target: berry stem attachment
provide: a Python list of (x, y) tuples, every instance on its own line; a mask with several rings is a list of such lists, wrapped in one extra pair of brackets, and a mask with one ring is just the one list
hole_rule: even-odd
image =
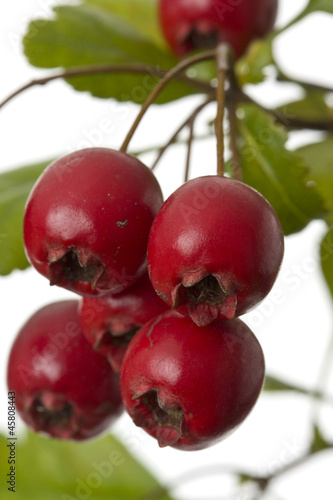
[(222, 43), (218, 45), (216, 52), (217, 76), (218, 81), (217, 90), (217, 115), (215, 121), (215, 131), (217, 142), (217, 173), (220, 177), (224, 175), (224, 132), (223, 128), (224, 120), (225, 98), (225, 87), (226, 73), (229, 69), (228, 64), (228, 59), (229, 45)]
[(145, 102), (143, 104), (138, 115), (135, 120), (126, 137), (119, 151), (126, 152), (130, 142), (143, 117), (148, 109), (153, 104), (155, 100), (162, 91), (167, 85), (171, 81), (179, 75), (184, 71), (190, 67), (200, 62), (212, 59), (216, 56), (216, 50), (209, 50), (197, 55), (187, 58), (179, 63), (166, 74), (159, 82), (149, 95)]

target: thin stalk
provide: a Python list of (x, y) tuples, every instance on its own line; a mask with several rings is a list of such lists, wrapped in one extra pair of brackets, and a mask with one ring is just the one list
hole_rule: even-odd
[(188, 118), (186, 118), (176, 130), (165, 145), (159, 149), (159, 152), (151, 168), (154, 169), (157, 165), (166, 151), (170, 146), (176, 142), (177, 138), (181, 131), (191, 123), (206, 106), (215, 100), (215, 97), (209, 97), (194, 110)]
[(224, 173), (224, 128), (223, 130), (224, 122), (225, 96), (225, 87), (226, 73), (228, 69), (228, 45), (223, 43), (217, 47), (216, 53), (217, 75), (218, 82), (216, 100), (217, 98), (217, 114), (215, 122), (215, 130), (217, 142), (217, 174), (223, 177)]
[(189, 134), (187, 146), (187, 153), (186, 164), (184, 182), (187, 182), (189, 178), (190, 166), (192, 149), (194, 134), (194, 124), (195, 120), (196, 119), (192, 118), (188, 125), (189, 129)]
[(171, 81), (179, 75), (184, 71), (197, 63), (205, 61), (214, 58), (216, 54), (216, 50), (211, 50), (188, 58), (182, 61), (167, 73), (160, 81), (152, 91), (142, 106), (138, 115), (135, 120), (126, 137), (120, 149), (121, 151), (126, 152), (130, 142), (142, 119), (149, 108), (153, 104), (155, 100), (162, 91), (167, 85)]
[(228, 105), (229, 130), (231, 155), (232, 153), (231, 161), (233, 176), (233, 178), (242, 181), (242, 172), (237, 142), (237, 125), (236, 104), (231, 100)]

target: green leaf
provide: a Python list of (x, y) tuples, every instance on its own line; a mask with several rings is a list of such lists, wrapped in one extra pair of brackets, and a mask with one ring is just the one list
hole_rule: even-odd
[(23, 167), (0, 174), (0, 275), (6, 275), (15, 269), (25, 269), (29, 265), (24, 253), (22, 228), (24, 208), (26, 201), (31, 189), (39, 175), (50, 162), (45, 162), (25, 167)]
[(323, 141), (316, 143), (307, 145), (298, 149), (297, 152), (303, 158), (307, 165), (308, 169), (308, 176), (309, 180), (315, 183), (329, 210), (329, 213), (327, 219), (329, 224), (333, 226), (333, 135), (328, 135)]
[(236, 72), (239, 85), (242, 86), (246, 84), (255, 84), (263, 82), (266, 78), (266, 70), (268, 66), (274, 66), (275, 63), (272, 51), (272, 41), (270, 37), (269, 38), (252, 43), (249, 50), (247, 52), (236, 64)]
[(333, 300), (333, 228), (330, 228), (324, 237), (321, 243), (320, 250), (320, 259), (322, 271), (327, 285)]
[(284, 123), (288, 124), (288, 119), (291, 118), (313, 123), (321, 123), (325, 121), (333, 121), (333, 110), (327, 103), (325, 97), (325, 93), (318, 91), (309, 91), (305, 97), (297, 101), (291, 102), (277, 108), (277, 110), (284, 119)]
[[(115, 65), (138, 65), (151, 66), (164, 70), (169, 70), (177, 64), (177, 60), (169, 51), (158, 46), (153, 39), (131, 24), (104, 7), (86, 3), (75, 6), (59, 6), (54, 8), (55, 17), (51, 20), (35, 20), (30, 23), (28, 31), (23, 40), (25, 53), (30, 63), (38, 67), (49, 68), (72, 68), (110, 64)], [(122, 71), (113, 73), (71, 78), (67, 80), (77, 91), (89, 91), (92, 95), (103, 98), (113, 98), (119, 101), (131, 101), (141, 105), (160, 79), (150, 73), (140, 74)], [(156, 102), (163, 103), (198, 92), (198, 89), (191, 85), (175, 81), (166, 87), (160, 95)]]
[(265, 196), (274, 208), (281, 222), (285, 235), (297, 232), (304, 228), (311, 220), (324, 217), (327, 213), (324, 203), (314, 186), (308, 182), (306, 166), (298, 154), (287, 149), (286, 144), (288, 136), (286, 129), (281, 125), (276, 124), (270, 115), (255, 105), (245, 104), (238, 110), (243, 114), (238, 120), (238, 132), (237, 143), (244, 182), (252, 186)]
[[(9, 472), (7, 440), (4, 436), (0, 436), (0, 468), (2, 494), (0, 499), (33, 500), (74, 500), (86, 498), (90, 500), (136, 500), (159, 487), (158, 483), (148, 471), (111, 435), (84, 443), (64, 442), (46, 438), (30, 432), (26, 436), (18, 438), (16, 442), (16, 489), (15, 496), (4, 487), (6, 474)], [(170, 498), (161, 487), (160, 500), (166, 500)]]
[(333, 4), (331, 0), (310, 0), (305, 10), (306, 14), (308, 14), (317, 11), (321, 11), (333, 14)]
[(139, 31), (143, 35), (147, 36), (158, 46), (164, 49), (167, 45), (160, 28), (158, 16), (158, 0), (113, 0), (111, 3), (110, 0), (83, 0), (83, 3), (92, 5), (103, 9), (112, 14), (117, 16), (127, 22)]

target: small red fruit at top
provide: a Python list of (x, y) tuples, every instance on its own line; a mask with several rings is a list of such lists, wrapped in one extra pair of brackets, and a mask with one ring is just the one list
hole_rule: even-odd
[(161, 26), (167, 41), (176, 54), (181, 57), (196, 49), (213, 48), (220, 42), (226, 42), (230, 44), (234, 51), (236, 57), (241, 56), (254, 39), (262, 38), (272, 30), (277, 14), (278, 0), (166, 0), (159, 0), (159, 11)]
[(241, 320), (217, 321), (204, 328), (197, 327), (188, 317), (184, 317), (175, 311), (168, 311), (144, 325), (130, 343), (122, 364), (121, 379), (121, 392), (124, 406), (136, 425), (142, 427), (147, 433), (156, 438), (161, 447), (168, 446), (183, 450), (199, 450), (215, 444), (230, 433), (242, 422), (252, 409), (260, 393), (264, 378), (265, 366), (262, 349), (253, 333)]
[(146, 250), (149, 231), (153, 220), (163, 201), (160, 187), (152, 172), (136, 158), (125, 153), (105, 148), (90, 148), (69, 154), (53, 162), (41, 175), (31, 192), (26, 205), (24, 221), (24, 240), (26, 253), (32, 265), (53, 284), (66, 288), (81, 295), (99, 295), (107, 292), (118, 293), (135, 283), (146, 271)]
[(266, 199), (256, 191), (244, 183), (221, 176), (206, 176), (191, 180), (181, 186), (166, 200), (155, 219), (151, 229), (148, 246), (148, 264), (151, 281), (158, 295), (174, 308), (179, 308), (180, 312), (188, 312), (199, 326), (204, 326), (217, 318), (231, 318), (242, 315), (260, 303), (272, 288), (281, 265), (284, 251), (284, 241), (282, 229), (276, 213)]
[(15, 400), (17, 412), (26, 424), (34, 430), (59, 439), (84, 440), (97, 436), (109, 428), (121, 413), (123, 409), (120, 395), (119, 378), (113, 371), (106, 359), (95, 353), (83, 335), (78, 320), (78, 300), (68, 300), (47, 305), (33, 314), (20, 330), (12, 346), (8, 362), (7, 375), (8, 391), (15, 391)]

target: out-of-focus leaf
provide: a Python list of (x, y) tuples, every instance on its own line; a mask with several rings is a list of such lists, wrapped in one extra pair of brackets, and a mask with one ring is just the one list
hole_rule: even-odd
[[(50, 20), (35, 20), (31, 22), (23, 41), (25, 54), (32, 65), (45, 68), (74, 68), (92, 65), (143, 65), (148, 67), (152, 66), (167, 71), (176, 65), (177, 61), (170, 51), (157, 45), (154, 40), (131, 24), (104, 7), (88, 3), (72, 6), (59, 6), (54, 8), (55, 17)], [(113, 98), (119, 101), (131, 101), (139, 104), (143, 103), (160, 78), (148, 72), (144, 74), (136, 74), (129, 71), (69, 78), (67, 81), (78, 91), (89, 91), (92, 95), (103, 98)], [(198, 88), (190, 84), (174, 81), (163, 90), (156, 102), (163, 103), (198, 92)]]
[(158, 0), (112, 0), (83, 0), (83, 3), (92, 5), (104, 9), (112, 14), (117, 16), (124, 20), (136, 28), (139, 32), (148, 37), (158, 46), (164, 48), (167, 46), (161, 30), (158, 17)]
[(300, 392), (306, 395), (307, 391), (301, 388), (283, 381), (274, 377), (268, 375), (265, 377), (264, 390), (267, 391), (271, 392), (288, 391), (293, 391)]
[(316, 453), (324, 450), (330, 447), (330, 444), (326, 441), (321, 432), (318, 426), (314, 426), (313, 433), (313, 440), (311, 444), (311, 448), (310, 448), (312, 453)]
[[(46, 438), (30, 432), (25, 436), (20, 438), (15, 442), (16, 448), (16, 458), (15, 471), (16, 489), (15, 494), (7, 490), (8, 485), (4, 486), (6, 474), (9, 472), (7, 440), (5, 436), (0, 436), (0, 463), (1, 481), (0, 488), (2, 500), (14, 499), (21, 500), (71, 500), (75, 499), (106, 500), (137, 500), (159, 486), (155, 478), (128, 452), (126, 448), (111, 435), (84, 443), (64, 442)], [(162, 491), (159, 499), (164, 500), (170, 500), (169, 496)]]
[(315, 92), (308, 92), (306, 96), (299, 100), (288, 103), (277, 108), (277, 113), (278, 111), (283, 119), (284, 117), (284, 123), (288, 126), (288, 119), (297, 119), (312, 123), (328, 121), (333, 121), (333, 110), (327, 103), (325, 99), (325, 94), (322, 92)]
[(275, 63), (272, 51), (272, 43), (271, 38), (267, 38), (267, 39), (256, 41), (252, 44), (247, 52), (236, 64), (236, 72), (239, 84), (242, 86), (246, 84), (255, 84), (263, 82), (266, 78), (266, 71), (269, 66), (275, 65)]
[(0, 275), (7, 275), (15, 269), (25, 269), (29, 265), (24, 253), (22, 228), (24, 208), (26, 201), (31, 189), (39, 175), (50, 162), (43, 162), (32, 166), (23, 167), (0, 174)]
[(321, 243), (320, 252), (320, 259), (322, 271), (327, 285), (333, 300), (333, 228), (331, 228), (326, 234), (323, 239)]
[(331, 0), (310, 0), (305, 10), (307, 15), (308, 14), (317, 11), (321, 11), (333, 14), (333, 4)]
[(238, 120), (238, 134), (237, 143), (241, 167), (243, 172), (243, 180), (264, 195), (274, 208), (281, 222), (285, 235), (297, 232), (304, 228), (311, 220), (325, 217), (328, 212), (319, 193), (313, 185), (308, 182), (306, 164), (298, 154), (286, 148), (286, 142), (288, 137), (286, 129), (280, 124), (276, 124), (270, 115), (256, 106), (246, 104), (239, 109), (242, 114)]
[(297, 153), (301, 155), (307, 165), (308, 171), (308, 178), (316, 184), (318, 190), (325, 201), (326, 205), (330, 211), (327, 217), (329, 224), (333, 225), (333, 135), (328, 135), (323, 141), (316, 143), (307, 145), (298, 149)]

